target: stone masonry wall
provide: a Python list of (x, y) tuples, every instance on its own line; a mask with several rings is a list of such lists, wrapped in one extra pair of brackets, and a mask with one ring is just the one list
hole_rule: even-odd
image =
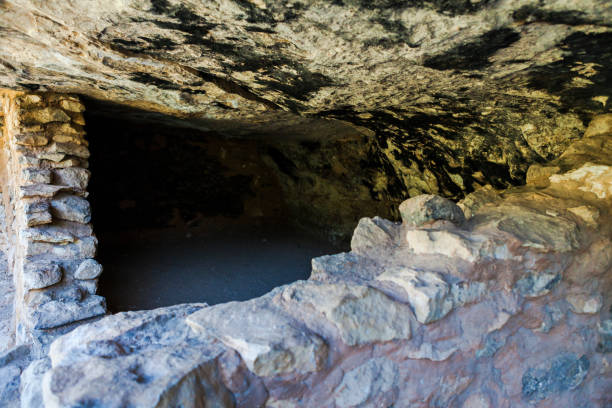
[[(3, 197), (0, 189), (0, 295), (0, 352), (8, 349), (14, 345), (14, 312), (13, 308), (14, 300), (14, 286), (13, 282), (12, 271), (8, 268), (4, 251), (7, 246), (5, 230), (5, 211), (3, 201)], [(4, 119), (3, 110), (0, 108), (0, 138), (2, 137), (4, 129)]]
[(12, 270), (15, 294), (15, 344), (33, 344), (38, 352), (42, 352), (47, 344), (58, 334), (65, 332), (72, 323), (104, 314), (106, 310), (104, 298), (96, 295), (98, 277), (103, 269), (94, 259), (97, 243), (90, 222), (91, 215), (86, 190), (91, 173), (87, 170), (89, 153), (83, 129), (84, 121), (82, 113), (84, 107), (76, 97), (65, 95), (2, 92), (0, 98), (4, 119), (4, 128), (0, 157), (1, 181), (6, 217), (5, 230), (8, 267)]

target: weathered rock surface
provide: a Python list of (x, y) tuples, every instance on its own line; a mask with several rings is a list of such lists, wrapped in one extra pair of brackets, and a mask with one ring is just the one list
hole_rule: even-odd
[[(42, 379), (42, 398), (45, 406), (60, 407), (87, 404), (95, 406), (173, 407), (228, 406), (260, 406), (266, 398), (266, 393), (260, 381), (248, 372), (232, 352), (211, 337), (195, 333), (186, 323), (185, 317), (206, 306), (199, 304), (177, 306), (145, 312), (127, 312), (112, 316), (88, 326), (79, 327), (53, 344), (49, 354), (52, 370), (45, 373)], [(121, 361), (120, 367), (115, 361)]]
[[(284, 137), (361, 133), (373, 136), (374, 144), (368, 154), (367, 169), (383, 169), (370, 177), (368, 185), (372, 196), (395, 201), (427, 192), (457, 198), (486, 183), (498, 188), (522, 182), (529, 165), (556, 158), (582, 134), (589, 119), (598, 113), (609, 112), (612, 87), (608, 68), (612, 63), (612, 8), (607, 0), (419, 1), (306, 0), (298, 2), (223, 0), (192, 2), (173, 0), (136, 0), (109, 4), (99, 1), (62, 3), (27, 0), (5, 0), (0, 7), (0, 86), (11, 89), (74, 92), (110, 102), (95, 108), (111, 118), (133, 106), (127, 115), (231, 134), (275, 134)], [(58, 103), (63, 111), (45, 108), (27, 114), (33, 124), (56, 123), (77, 122), (83, 105), (67, 97)], [(37, 101), (23, 101), (24, 108)], [(49, 154), (62, 161), (61, 153)]]
[[(243, 406), (298, 407), (416, 406), (509, 407), (546, 406), (565, 407), (609, 405), (612, 373), (608, 359), (612, 346), (612, 248), (609, 196), (586, 194), (579, 187), (608, 184), (612, 176), (608, 168), (588, 178), (575, 178), (573, 183), (551, 181), (550, 186), (536, 190), (531, 186), (468, 196), (461, 206), (470, 209), (468, 218), (459, 226), (443, 218), (416, 227), (412, 222), (401, 225), (378, 218), (363, 220), (355, 231), (353, 252), (314, 259), (312, 278), (275, 289), (261, 298), (209, 307), (202, 305), (182, 305), (150, 311), (122, 313), (83, 325), (56, 340), (50, 347), (49, 361), (40, 360), (22, 376), (22, 401), (41, 401), (44, 406), (191, 406)], [(568, 168), (559, 174), (562, 178), (576, 171)], [(33, 383), (42, 378), (42, 389)]]
[(21, 378), (22, 374), (31, 361), (30, 350), (28, 346), (23, 345), (3, 351), (0, 355), (0, 401), (4, 407), (17, 407), (20, 403), (20, 393)]
[(442, 197), (433, 195), (419, 195), (403, 202), (400, 206), (399, 210), (403, 223), (410, 226), (418, 227), (424, 224), (438, 220), (445, 220), (450, 221), (456, 224), (461, 224), (465, 221), (465, 217), (461, 208), (451, 201)]
[(238, 351), (251, 371), (264, 377), (288, 373), (317, 371), (322, 369), (327, 357), (327, 346), (316, 334), (311, 333), (291, 317), (275, 306), (266, 298), (251, 301), (244, 304), (233, 302), (202, 310), (188, 317), (187, 322), (195, 331), (209, 333)]
[[(284, 289), (280, 296), (286, 308), (308, 322), (313, 328), (329, 324), (333, 325), (339, 338), (349, 346), (357, 346), (372, 343), (407, 340), (411, 338), (411, 314), (408, 307), (394, 302), (380, 291), (364, 286), (356, 286), (344, 284), (320, 284), (316, 282), (297, 282)], [(317, 317), (323, 318), (325, 322), (308, 321)]]

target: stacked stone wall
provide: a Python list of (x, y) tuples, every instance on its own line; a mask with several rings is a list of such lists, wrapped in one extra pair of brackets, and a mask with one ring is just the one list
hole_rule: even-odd
[(15, 340), (17, 344), (32, 343), (41, 351), (57, 334), (62, 333), (73, 323), (104, 314), (106, 310), (104, 298), (96, 295), (98, 277), (103, 269), (95, 260), (97, 243), (90, 221), (91, 215), (86, 191), (91, 172), (87, 171), (89, 152), (84, 130), (83, 105), (76, 96), (4, 92), (1, 96), (4, 126), (0, 163), (3, 200), (6, 209), (5, 248), (9, 267), (13, 273), (14, 291)]
[[(7, 247), (5, 223), (5, 209), (3, 199), (2, 190), (0, 190), (0, 295), (0, 352), (7, 350), (14, 345), (14, 311), (13, 307), (14, 301), (14, 289), (12, 271), (8, 267), (5, 253), (4, 252)], [(3, 110), (0, 108), (0, 141), (4, 131), (4, 119)]]

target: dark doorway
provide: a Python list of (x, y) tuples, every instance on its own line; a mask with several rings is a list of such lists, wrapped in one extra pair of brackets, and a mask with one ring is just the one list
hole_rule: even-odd
[(86, 118), (91, 153), (90, 166), (92, 173), (90, 188), (94, 228), (99, 239), (99, 259), (105, 269), (100, 282), (100, 294), (106, 297), (111, 312), (146, 309), (188, 302), (205, 302), (211, 304), (257, 297), (280, 285), (310, 276), (310, 260), (314, 257), (346, 250), (346, 245), (332, 244), (323, 237), (304, 232), (293, 224), (286, 208), (281, 187), (274, 174), (261, 158), (262, 145), (258, 139), (227, 139), (215, 133), (89, 114)]

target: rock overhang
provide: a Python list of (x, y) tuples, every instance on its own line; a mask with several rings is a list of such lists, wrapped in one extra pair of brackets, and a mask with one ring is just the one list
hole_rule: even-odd
[[(141, 0), (100, 8), (90, 3), (67, 5), (21, 1), (4, 1), (2, 72), (0, 87), (73, 92), (142, 109), (180, 118), (189, 126), (206, 127), (216, 126), (231, 133), (308, 137), (327, 137), (346, 130), (336, 122), (318, 122), (318, 118), (342, 120), (376, 136), (378, 148), (372, 157), (388, 170), (381, 194), (388, 198), (432, 192), (457, 199), (479, 186), (489, 183), (499, 188), (523, 182), (528, 165), (557, 157), (579, 136), (592, 116), (609, 110), (610, 78), (605, 67), (611, 65), (610, 38), (612, 11), (605, 1), (560, 2), (456, 1), (362, 2), (358, 1), (254, 2), (223, 0), (207, 3)], [(302, 119), (289, 113), (315, 118)]]

